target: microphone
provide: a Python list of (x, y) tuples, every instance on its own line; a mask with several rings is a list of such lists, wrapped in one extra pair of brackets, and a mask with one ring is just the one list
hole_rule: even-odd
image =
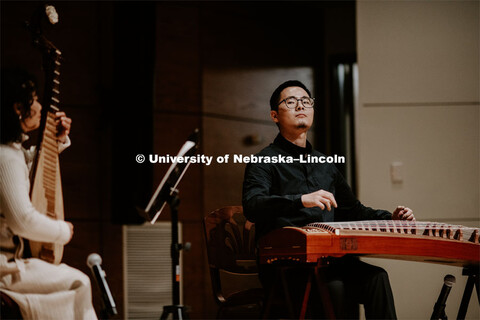
[(108, 284), (106, 280), (106, 273), (101, 267), (102, 260), (101, 256), (96, 253), (91, 253), (87, 259), (87, 265), (91, 270), (101, 291), (103, 301), (108, 313), (112, 315), (116, 315), (117, 313), (115, 302), (109, 288)]
[(444, 283), (442, 287), (441, 291), (436, 303), (435, 302), (434, 310), (431, 317), (431, 320), (446, 319), (447, 319), (445, 312), (446, 301), (451, 289), (453, 285), (456, 281), (455, 277), (449, 274), (444, 277)]

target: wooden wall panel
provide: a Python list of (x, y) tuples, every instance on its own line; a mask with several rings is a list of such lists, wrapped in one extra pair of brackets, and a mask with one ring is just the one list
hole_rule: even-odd
[(197, 6), (160, 3), (157, 6), (157, 16), (156, 33), (157, 37), (156, 46), (155, 91), (155, 109), (183, 114), (188, 112), (198, 113), (200, 109), (200, 92), (201, 85), (200, 81), (201, 67), (199, 22)]
[(271, 93), (275, 90), (275, 88), (286, 80), (295, 79), (302, 81), (307, 87), (314, 88), (313, 82), (314, 72), (313, 68), (306, 66), (301, 66), (297, 67), (262, 67), (258, 68), (250, 67), (243, 68), (227, 67), (206, 67), (202, 74), (202, 89), (203, 111), (207, 116), (222, 117), (230, 119), (249, 121), (262, 121), (269, 124), (273, 123), (270, 117), (270, 107), (269, 102)]
[[(204, 130), (205, 148), (205, 153), (214, 157), (211, 165), (204, 168), (204, 195), (205, 211), (209, 212), (225, 206), (241, 205), (243, 177), (246, 164), (242, 163), (234, 163), (234, 155), (243, 155), (247, 156), (257, 153), (265, 146), (271, 143), (279, 131), (274, 124), (262, 124), (205, 117), (204, 122), (205, 132)], [(250, 135), (254, 135), (258, 137), (262, 140), (261, 145), (245, 145), (244, 141)], [(215, 159), (219, 156), (223, 157), (229, 155), (228, 163), (218, 163)]]

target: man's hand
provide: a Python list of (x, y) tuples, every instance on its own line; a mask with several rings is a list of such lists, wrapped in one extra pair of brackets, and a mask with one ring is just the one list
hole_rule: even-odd
[(67, 137), (70, 131), (71, 127), (72, 119), (66, 116), (65, 112), (61, 111), (62, 112), (56, 112), (55, 117), (55, 119), (57, 127), (57, 136), (58, 140), (62, 143), (65, 143)]
[(414, 216), (413, 212), (410, 208), (402, 206), (398, 206), (394, 211), (392, 216), (392, 220), (407, 220), (414, 221), (416, 220)]
[(332, 193), (324, 190), (319, 190), (309, 194), (305, 194), (301, 196), (301, 200), (305, 208), (309, 208), (314, 207), (320, 207), (323, 211), (325, 208), (329, 211), (331, 211), (332, 206), (337, 208), (337, 204), (334, 197)]

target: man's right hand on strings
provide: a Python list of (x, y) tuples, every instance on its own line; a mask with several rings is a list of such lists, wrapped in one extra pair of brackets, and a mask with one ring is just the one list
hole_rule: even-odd
[(314, 207), (320, 207), (323, 211), (326, 207), (326, 209), (331, 212), (332, 206), (337, 208), (337, 204), (333, 194), (327, 191), (323, 190), (319, 190), (312, 193), (302, 195), (301, 200), (305, 208), (309, 208)]

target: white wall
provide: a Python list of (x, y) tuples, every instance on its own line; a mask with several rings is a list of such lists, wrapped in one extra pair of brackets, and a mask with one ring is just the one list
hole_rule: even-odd
[[(356, 116), (359, 198), (366, 205), (393, 210), (396, 205), (407, 205), (413, 209), (418, 220), (442, 221), (480, 227), (480, 80), (480, 38), (479, 1), (357, 1), (357, 42), (359, 73), (359, 98)], [(461, 275), (461, 268), (411, 262), (369, 259), (368, 261), (382, 266), (388, 270), (394, 291), (399, 319), (429, 319), (446, 273), (456, 275), (457, 281), (447, 302), (447, 315), (451, 318), (456, 317), (466, 278)], [(391, 182), (390, 167), (393, 162), (401, 162), (402, 182)], [(480, 313), (475, 292), (469, 307), (468, 319), (478, 319)]]

